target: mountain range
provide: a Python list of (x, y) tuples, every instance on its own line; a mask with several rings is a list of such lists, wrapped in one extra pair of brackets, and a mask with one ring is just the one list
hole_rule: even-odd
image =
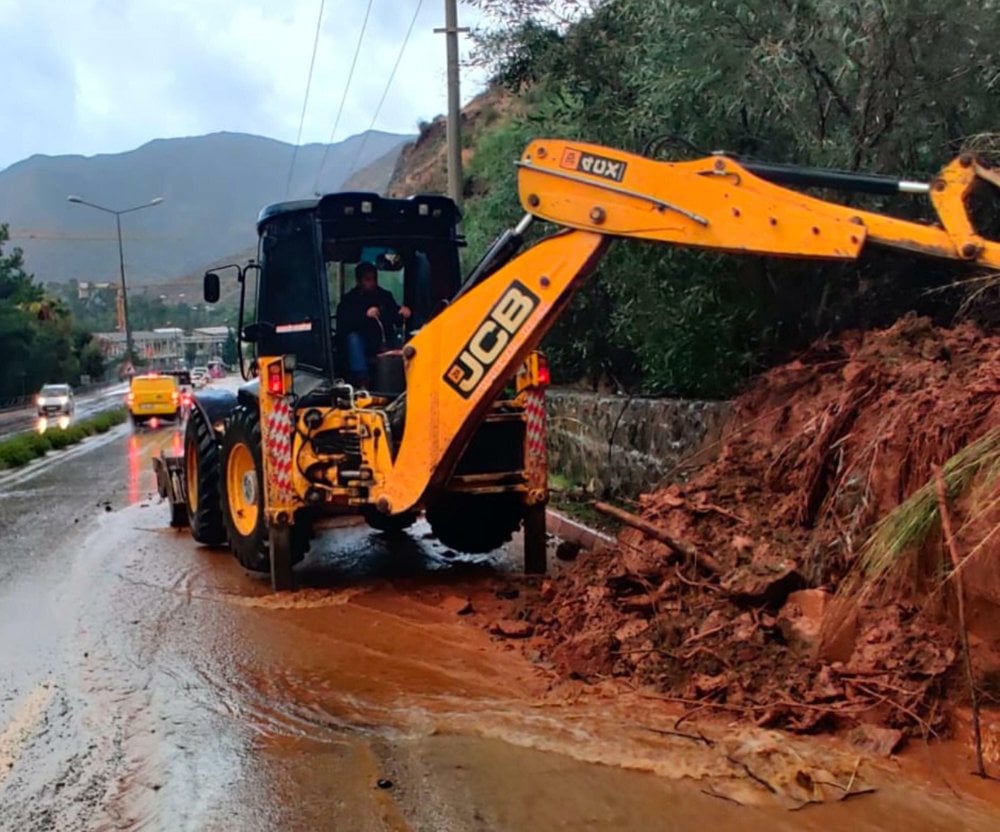
[(33, 156), (0, 171), (0, 222), (10, 225), (11, 243), (24, 249), (27, 269), (43, 284), (76, 281), (115, 282), (119, 277), (116, 223), (114, 215), (66, 200), (69, 195), (118, 211), (163, 197), (161, 204), (121, 215), (128, 286), (171, 295), (208, 265), (254, 248), (256, 216), (267, 203), (345, 189), (384, 192), (401, 149), (413, 137), (371, 130), (332, 145), (312, 144), (298, 147), (266, 137), (226, 132), (187, 138), (157, 139), (126, 153), (91, 156)]

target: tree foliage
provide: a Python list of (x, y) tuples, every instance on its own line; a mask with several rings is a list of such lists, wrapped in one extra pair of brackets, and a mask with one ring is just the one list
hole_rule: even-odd
[[(768, 4), (728, 0), (595, 0), (589, 3), (479, 0), (492, 25), (477, 34), (476, 60), (491, 68), (496, 80), (526, 98), (531, 116), (503, 125), (479, 147), (471, 172), (480, 185), (466, 210), (475, 236), (510, 220), (500, 203), (515, 206), (512, 160), (531, 136), (547, 135), (583, 139), (675, 159), (720, 149), (768, 160), (891, 173), (926, 180), (962, 148), (1000, 126), (1000, 3), (996, 0), (781, 0)], [(950, 265), (875, 254), (853, 264), (823, 265), (736, 258), (632, 244), (618, 246), (601, 266), (596, 282), (577, 299), (565, 326), (553, 333), (549, 347), (569, 375), (639, 380), (644, 390), (703, 396), (728, 395), (754, 370), (821, 334), (851, 326), (886, 323), (909, 309), (946, 318), (956, 306), (944, 295), (925, 292), (953, 276)], [(884, 198), (868, 207), (916, 218), (928, 216), (924, 200)], [(587, 367), (565, 364), (574, 355)]]
[(71, 315), (63, 303), (47, 295), (26, 270), (22, 251), (16, 247), (6, 254), (3, 247), (9, 240), (8, 226), (0, 223), (0, 352), (3, 356), (3, 371), (0, 375), (0, 399), (32, 393), (46, 382), (78, 383), (82, 362), (93, 377), (99, 377), (103, 370), (103, 358), (90, 341), (89, 333), (75, 330)]

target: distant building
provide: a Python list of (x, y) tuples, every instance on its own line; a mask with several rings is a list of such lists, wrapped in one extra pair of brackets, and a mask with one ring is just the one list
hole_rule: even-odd
[(185, 337), (185, 343), (195, 345), (199, 363), (206, 363), (208, 359), (221, 355), (223, 347), (229, 336), (229, 328), (225, 326), (211, 326), (192, 329), (191, 334)]
[[(209, 360), (220, 355), (229, 336), (229, 330), (227, 326), (197, 327), (187, 334), (181, 328), (158, 328), (151, 331), (133, 331), (133, 342), (136, 355), (148, 369), (163, 370), (186, 366), (190, 359), (196, 364), (207, 364)], [(100, 347), (105, 358), (111, 362), (124, 360), (126, 341), (124, 332), (115, 332), (94, 333), (94, 340)]]
[[(136, 331), (132, 333), (134, 349), (137, 356), (150, 369), (170, 369), (183, 365), (184, 359), (184, 332), (178, 328), (164, 328), (150, 331)], [(124, 332), (94, 333), (94, 339), (100, 347), (106, 359), (112, 361), (125, 359), (126, 340)]]
[(93, 293), (110, 290), (117, 291), (117, 286), (111, 283), (105, 282), (95, 282), (81, 281), (77, 283), (77, 298), (80, 300), (88, 300)]

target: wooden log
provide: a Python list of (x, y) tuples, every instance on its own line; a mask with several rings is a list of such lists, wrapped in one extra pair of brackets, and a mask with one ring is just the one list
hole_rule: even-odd
[(698, 551), (692, 544), (675, 538), (661, 528), (636, 515), (615, 506), (598, 501), (594, 503), (595, 510), (614, 518), (627, 525), (636, 529), (651, 538), (663, 543), (676, 555), (693, 561), (706, 571), (718, 576), (723, 573), (723, 568), (715, 558), (705, 553)]

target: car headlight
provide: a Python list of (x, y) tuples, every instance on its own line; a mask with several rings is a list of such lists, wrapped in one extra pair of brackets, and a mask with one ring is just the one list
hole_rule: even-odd
[(63, 406), (67, 405), (69, 401), (69, 397), (67, 396), (61, 396), (58, 400), (59, 405)]
[(46, 399), (42, 396), (38, 396), (36, 400), (38, 405), (43, 407), (46, 403)]

